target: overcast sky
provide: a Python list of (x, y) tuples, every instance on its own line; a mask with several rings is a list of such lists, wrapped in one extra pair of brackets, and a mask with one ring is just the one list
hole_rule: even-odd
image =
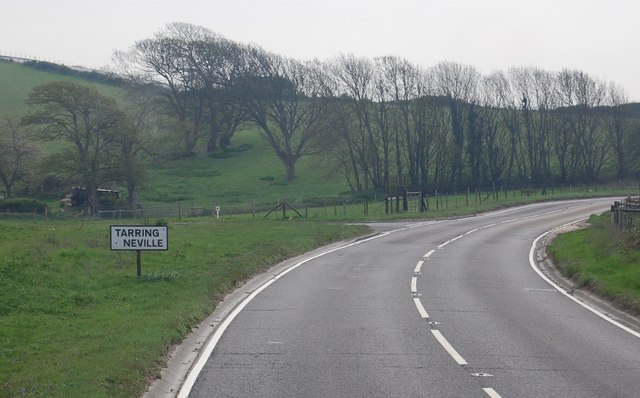
[(0, 54), (24, 56), (71, 65), (98, 68), (109, 65), (114, 50), (126, 50), (138, 40), (148, 38), (171, 22), (186, 22), (206, 27), (234, 41), (257, 44), (268, 50), (299, 59), (328, 59), (343, 53), (364, 56), (396, 55), (428, 68), (444, 60), (472, 65), (485, 74), (515, 66), (535, 66), (551, 71), (567, 68), (581, 70), (596, 78), (616, 82), (625, 88), (631, 101), (640, 101), (640, 2), (636, 0), (376, 0), (182, 0), (178, 1), (160, 0), (6, 0), (2, 6), (0, 22)]

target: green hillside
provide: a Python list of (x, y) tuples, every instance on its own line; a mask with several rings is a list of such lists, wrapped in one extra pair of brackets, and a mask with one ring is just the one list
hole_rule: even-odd
[[(145, 203), (191, 203), (208, 208), (218, 205), (250, 206), (254, 201), (259, 204), (270, 204), (286, 198), (291, 201), (313, 198), (318, 199), (333, 198), (350, 189), (341, 174), (332, 169), (330, 160), (317, 156), (302, 158), (298, 164), (297, 179), (291, 183), (286, 181), (284, 168), (257, 128), (248, 125), (238, 131), (232, 140), (232, 147), (208, 157), (204, 155), (204, 148), (194, 157), (175, 159), (166, 158), (161, 154), (150, 162), (148, 175), (139, 194), (140, 200)], [(30, 110), (25, 101), (34, 86), (56, 80), (71, 81), (95, 86), (105, 94), (118, 98), (120, 94), (117, 87), (91, 82), (70, 76), (38, 70), (16, 63), (0, 61), (0, 117), (21, 116)], [(171, 131), (165, 131), (164, 135), (171, 136)], [(55, 147), (55, 142), (46, 144)], [(201, 143), (205, 145), (204, 138)]]
[(119, 89), (108, 85), (91, 82), (67, 75), (56, 73), (52, 73), (34, 69), (17, 63), (0, 60), (0, 117), (6, 117), (12, 115), (21, 115), (28, 111), (29, 107), (24, 103), (34, 85), (35, 86), (53, 81), (72, 81), (93, 85), (106, 95), (119, 96)]
[(208, 158), (203, 155), (185, 159), (165, 160), (155, 164), (150, 168), (149, 177), (140, 195), (141, 201), (169, 203), (182, 202), (193, 202), (209, 208), (213, 205), (224, 204), (246, 206), (254, 201), (259, 204), (275, 203), (283, 199), (297, 202), (303, 199), (311, 199), (334, 198), (349, 189), (347, 183), (328, 166), (331, 162), (318, 156), (303, 158), (299, 162), (297, 179), (292, 182), (286, 181), (284, 168), (273, 153), (269, 145), (256, 128), (248, 127), (237, 132), (232, 141), (234, 146), (225, 151), (221, 151)]

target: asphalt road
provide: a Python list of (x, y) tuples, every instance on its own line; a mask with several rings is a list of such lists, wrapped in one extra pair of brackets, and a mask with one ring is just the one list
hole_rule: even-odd
[(186, 384), (192, 397), (640, 397), (640, 338), (606, 321), (556, 290), (533, 270), (529, 260), (532, 242), (549, 229), (609, 208), (612, 199), (539, 204), (462, 219), (423, 223), (373, 225), (382, 234), (312, 259), (271, 280), (235, 311), (233, 320), (221, 327), (210, 346), (212, 353)]

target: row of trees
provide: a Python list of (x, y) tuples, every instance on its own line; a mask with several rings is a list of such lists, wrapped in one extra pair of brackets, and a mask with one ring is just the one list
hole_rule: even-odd
[(181, 155), (193, 155), (200, 147), (212, 152), (231, 143), (235, 130), (247, 122), (258, 127), (284, 166), (288, 180), (296, 178), (296, 164), (301, 157), (322, 152), (334, 161), (326, 167), (340, 167), (354, 192), (391, 191), (403, 188), (427, 191), (523, 183), (539, 185), (636, 177), (640, 171), (638, 140), (640, 133), (638, 104), (629, 104), (623, 89), (572, 69), (554, 73), (536, 68), (515, 68), (482, 76), (473, 66), (444, 62), (426, 70), (399, 57), (360, 58), (346, 54), (324, 62), (316, 61), (303, 62), (274, 54), (260, 48), (233, 42), (201, 27), (178, 23), (169, 25), (152, 38), (139, 41), (128, 51), (115, 53), (119, 74), (130, 84), (123, 106), (91, 87), (70, 83), (55, 82), (34, 88), (27, 102), (38, 109), (20, 121), (10, 119), (0, 124), (0, 176), (6, 196), (11, 196), (16, 181), (27, 179), (41, 159), (38, 141), (63, 140), (69, 144), (63, 151), (47, 158), (44, 168), (64, 176), (91, 191), (91, 210), (97, 210), (96, 188), (114, 181), (126, 185), (131, 208), (135, 208), (135, 194), (144, 174), (144, 156), (150, 150), (150, 126), (161, 120), (162, 129), (173, 133)]
[(354, 191), (409, 189), (455, 189), (465, 186), (530, 182), (540, 184), (596, 181), (606, 171), (608, 177), (623, 179), (638, 171), (636, 140), (639, 131), (636, 117), (621, 87), (598, 80), (580, 71), (566, 70), (554, 73), (535, 68), (516, 68), (483, 76), (474, 67), (445, 62), (426, 70), (398, 57), (362, 58), (346, 55), (324, 62), (316, 61), (302, 62), (228, 40), (202, 27), (178, 23), (168, 26), (152, 38), (137, 42), (129, 51), (115, 53), (121, 73), (137, 85), (158, 87), (156, 93), (164, 98), (165, 111), (174, 115), (179, 139), (185, 154), (193, 154), (200, 140), (207, 138), (207, 152), (229, 144), (235, 130), (243, 123), (252, 123), (258, 126), (283, 164), (289, 179), (295, 179), (295, 164), (302, 156), (319, 151), (330, 152), (349, 179)]

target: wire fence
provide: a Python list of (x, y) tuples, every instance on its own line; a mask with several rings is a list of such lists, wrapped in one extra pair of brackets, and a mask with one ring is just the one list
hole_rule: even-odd
[[(377, 218), (389, 215), (395, 217), (400, 213), (407, 213), (408, 218), (413, 213), (444, 211), (471, 207), (488, 208), (495, 204), (508, 205), (533, 201), (608, 195), (635, 196), (640, 188), (636, 182), (627, 182), (604, 185), (574, 185), (537, 188), (525, 187), (493, 187), (482, 189), (467, 189), (462, 192), (441, 192), (434, 190), (429, 192), (409, 191), (395, 193), (354, 196), (345, 195), (336, 197), (311, 198), (292, 200), (283, 199), (276, 202), (259, 203), (257, 199), (248, 204), (240, 205), (219, 203), (213, 200), (209, 204), (181, 203), (164, 204), (160, 203), (143, 203), (135, 210), (122, 209), (102, 210), (93, 215), (86, 210), (68, 208), (62, 209), (36, 209), (26, 212), (13, 212), (0, 210), (0, 219), (19, 219), (24, 220), (88, 218), (106, 220), (145, 219), (155, 218), (162, 219), (180, 219), (192, 217), (211, 217), (215, 219), (231, 217), (242, 217), (246, 219), (273, 218), (300, 218), (336, 220)], [(628, 216), (620, 215), (620, 224), (633, 223)]]

